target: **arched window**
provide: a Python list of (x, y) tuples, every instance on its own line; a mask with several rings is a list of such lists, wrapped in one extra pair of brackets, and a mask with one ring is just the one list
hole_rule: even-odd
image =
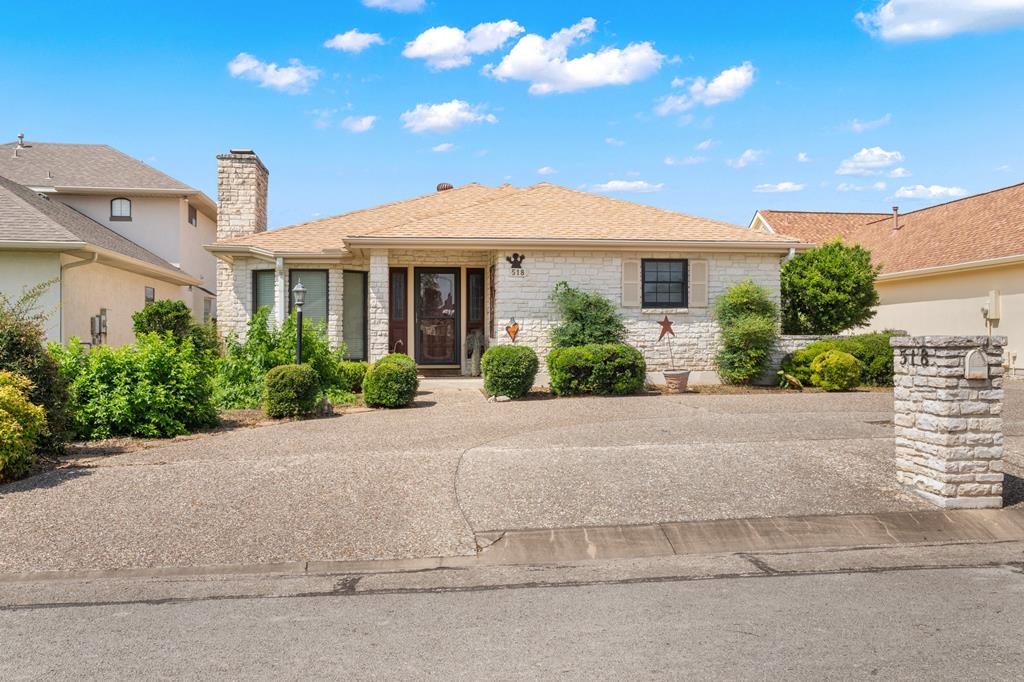
[(111, 200), (111, 220), (118, 221), (130, 221), (132, 218), (132, 207), (131, 200), (126, 198), (116, 198)]

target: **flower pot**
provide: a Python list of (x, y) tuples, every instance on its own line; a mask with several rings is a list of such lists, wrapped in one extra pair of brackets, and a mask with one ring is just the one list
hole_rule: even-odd
[(668, 392), (675, 393), (682, 393), (686, 391), (690, 372), (689, 370), (664, 371), (665, 383)]

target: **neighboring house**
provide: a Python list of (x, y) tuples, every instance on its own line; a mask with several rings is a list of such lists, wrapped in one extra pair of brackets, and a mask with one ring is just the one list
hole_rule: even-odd
[[(467, 372), (468, 340), (481, 333), (489, 345), (513, 343), (506, 328), (518, 324), (516, 343), (530, 345), (543, 358), (549, 349), (549, 331), (558, 318), (548, 296), (558, 281), (603, 294), (615, 303), (626, 320), (629, 342), (642, 350), (651, 369), (692, 369), (691, 381), (718, 381), (713, 362), (719, 332), (711, 312), (716, 299), (731, 285), (749, 277), (778, 296), (780, 263), (795, 249), (803, 247), (798, 240), (548, 184), (490, 187), (474, 183), (457, 188), (442, 183), (435, 193), (266, 232), (266, 168), (251, 150), (235, 150), (219, 157), (220, 240), (207, 248), (222, 260), (218, 275), (219, 329), (243, 335), (253, 311), (266, 305), (279, 324), (291, 310), (291, 291), (299, 280), (306, 289), (305, 317), (324, 323), (333, 343), (346, 343), (350, 357), (375, 360), (392, 351), (406, 352), (422, 366)], [(674, 334), (659, 340), (664, 317), (672, 321)]]
[(900, 329), (916, 335), (939, 334), (966, 335), (987, 334), (991, 321), (994, 332), (1008, 337), (1006, 360), (1011, 369), (1020, 374), (1024, 368), (1024, 183), (907, 213), (839, 213), (824, 213), (764, 210), (756, 213), (749, 227), (758, 233), (791, 235), (803, 241), (819, 243), (837, 237), (871, 250), (874, 261), (883, 268), (876, 284), (881, 300), (870, 329)]
[[(0, 190), (4, 200), (0, 212), (0, 291), (10, 299), (18, 299), (24, 290), (44, 281), (55, 281), (43, 302), (51, 313), (47, 337), (64, 342), (74, 336), (84, 341), (117, 345), (133, 341), (131, 315), (153, 299), (180, 299), (190, 307), (197, 322), (216, 317), (216, 260), (202, 247), (216, 238), (217, 206), (208, 196), (106, 145), (40, 143), (20, 140), (0, 146), (0, 178), (6, 179)], [(92, 318), (105, 318), (105, 330), (95, 327)]]

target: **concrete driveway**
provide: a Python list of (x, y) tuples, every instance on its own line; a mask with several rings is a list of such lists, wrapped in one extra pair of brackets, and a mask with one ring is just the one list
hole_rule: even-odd
[[(925, 505), (895, 488), (891, 459), (890, 393), (655, 396), (622, 398), (589, 398), (489, 403), (473, 388), (426, 390), (411, 409), (365, 413), (237, 431), (104, 459), (94, 466), (55, 471), (0, 488), (0, 572), (421, 557), (473, 554), (479, 532), (511, 529), (924, 509)], [(1006, 412), (1010, 473), (1024, 475), (1021, 448), (1024, 432), (1024, 385), (1009, 388)], [(1019, 488), (1020, 479), (1011, 478), (1008, 490)]]

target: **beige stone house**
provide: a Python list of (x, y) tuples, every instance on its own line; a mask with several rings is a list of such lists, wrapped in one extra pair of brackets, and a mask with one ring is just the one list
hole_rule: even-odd
[(754, 231), (767, 234), (786, 234), (815, 244), (837, 237), (866, 247), (882, 270), (876, 284), (881, 301), (870, 329), (903, 329), (914, 335), (977, 335), (992, 332), (1009, 337), (1005, 360), (1011, 372), (1024, 375), (1024, 183), (905, 213), (848, 213), (763, 210), (756, 213), (749, 227)]
[[(483, 337), (487, 345), (513, 343), (507, 327), (518, 324), (516, 343), (533, 346), (542, 359), (549, 349), (548, 332), (557, 319), (548, 298), (558, 281), (601, 293), (617, 304), (626, 320), (630, 342), (643, 352), (651, 369), (690, 369), (695, 381), (718, 381), (713, 366), (718, 330), (710, 312), (716, 299), (729, 285), (750, 277), (778, 295), (780, 263), (800, 245), (799, 240), (543, 183), (524, 188), (470, 184), (456, 188), (443, 184), (430, 194), (266, 232), (267, 170), (253, 152), (242, 150), (219, 156), (220, 229), (218, 242), (208, 247), (221, 261), (218, 280), (219, 328), (242, 335), (253, 311), (267, 305), (277, 323), (291, 310), (291, 290), (299, 280), (308, 291), (304, 314), (324, 323), (333, 342), (346, 344), (350, 357), (374, 360), (392, 351), (406, 352), (422, 366), (466, 372), (473, 338)], [(659, 339), (664, 317), (671, 319), (675, 336)]]
[(22, 140), (0, 145), (0, 293), (17, 300), (25, 290), (43, 282), (53, 282), (40, 303), (48, 315), (47, 336), (62, 343), (74, 336), (87, 343), (123, 344), (134, 341), (131, 315), (154, 299), (179, 299), (189, 306), (196, 321), (206, 321), (216, 316), (216, 260), (202, 247), (216, 238), (217, 205), (200, 191), (106, 145), (41, 143)]

